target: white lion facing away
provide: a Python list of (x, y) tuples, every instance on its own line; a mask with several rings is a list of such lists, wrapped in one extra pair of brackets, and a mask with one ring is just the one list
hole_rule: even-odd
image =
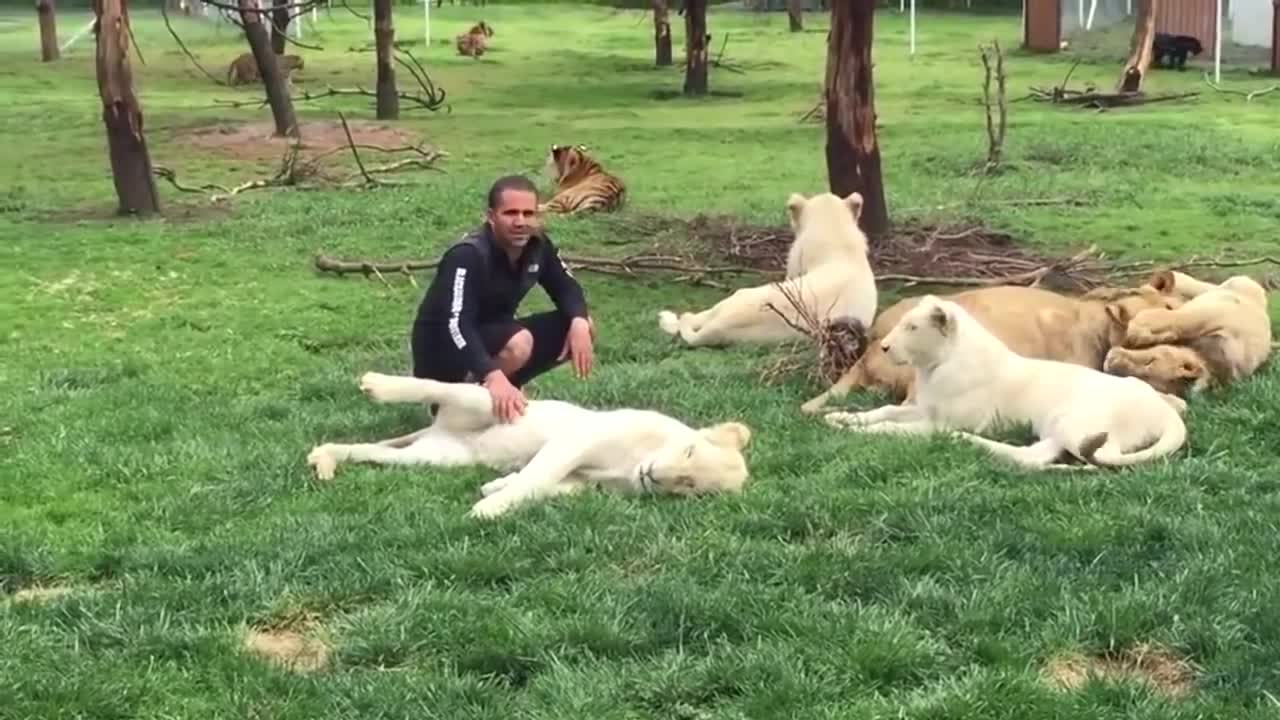
[(789, 250), (784, 281), (740, 289), (703, 312), (679, 314), (665, 309), (659, 313), (659, 328), (670, 335), (677, 336), (690, 346), (713, 346), (749, 342), (771, 343), (803, 338), (803, 334), (795, 328), (807, 325), (795, 302), (807, 307), (807, 314), (819, 324), (836, 319), (856, 320), (867, 329), (875, 316), (878, 297), (874, 275), (868, 259), (868, 240), (857, 224), (863, 205), (863, 196), (855, 192), (843, 199), (827, 192), (808, 198), (794, 192), (788, 199), (787, 212), (795, 238)]
[[(1139, 379), (1117, 377), (1084, 366), (1057, 361), (1028, 358), (1014, 353), (959, 304), (927, 294), (884, 338), (881, 345), (892, 361), (911, 365), (916, 374), (916, 404), (889, 405), (861, 413), (834, 412), (824, 415), (829, 424), (862, 432), (955, 433), (999, 456), (1027, 468), (1064, 467), (1057, 462), (1064, 452), (1095, 465), (1131, 465), (1167, 455), (1182, 447), (1187, 435), (1182, 416), (1187, 404), (1179, 398), (1161, 393)], [(1023, 448), (973, 435), (995, 427), (999, 423), (1029, 423), (1040, 440)]]
[(686, 495), (741, 492), (749, 473), (742, 451), (752, 436), (747, 425), (731, 421), (696, 430), (659, 412), (635, 409), (593, 410), (557, 400), (529, 400), (525, 414), (512, 423), (501, 423), (493, 414), (489, 392), (479, 384), (451, 383), (370, 372), (361, 377), (360, 388), (377, 403), (439, 404), (434, 423), (410, 435), (369, 444), (323, 444), (314, 448), (306, 459), (320, 479), (331, 480), (339, 462), (448, 466), (479, 464), (513, 472), (483, 485), (482, 498), (470, 510), (471, 517), (495, 517), (526, 503), (577, 492), (596, 485), (623, 492)]

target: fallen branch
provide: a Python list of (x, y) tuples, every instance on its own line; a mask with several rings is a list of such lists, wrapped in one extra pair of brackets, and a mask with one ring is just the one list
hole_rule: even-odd
[(710, 61), (711, 66), (739, 74), (745, 74), (744, 70), (729, 62), (723, 59), (725, 49), (730, 33), (725, 32), (720, 50), (716, 57)]
[(1238, 90), (1224, 88), (1210, 80), (1207, 72), (1202, 74), (1204, 80), (1207, 85), (1219, 93), (1239, 95), (1245, 97), (1246, 103), (1251, 102), (1256, 98), (1280, 90), (1280, 84), (1249, 92)]

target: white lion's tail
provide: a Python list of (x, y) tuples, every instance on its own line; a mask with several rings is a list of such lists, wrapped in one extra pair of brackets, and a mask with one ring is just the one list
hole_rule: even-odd
[(1090, 447), (1083, 448), (1082, 455), (1084, 459), (1094, 464), (1104, 466), (1124, 466), (1137, 464), (1170, 454), (1180, 448), (1186, 439), (1187, 433), (1184, 421), (1174, 408), (1168, 407), (1164, 415), (1165, 421), (1159, 437), (1155, 443), (1143, 449), (1129, 453), (1122, 452), (1116, 445), (1107, 443), (1107, 433), (1100, 433), (1085, 444)]

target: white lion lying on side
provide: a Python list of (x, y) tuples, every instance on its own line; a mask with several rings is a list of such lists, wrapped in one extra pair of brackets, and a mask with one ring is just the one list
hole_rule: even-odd
[(789, 197), (786, 211), (796, 236), (789, 250), (785, 281), (740, 289), (703, 312), (677, 314), (668, 310), (659, 311), (659, 327), (663, 332), (678, 337), (691, 346), (709, 346), (748, 342), (780, 342), (805, 337), (795, 328), (807, 325), (795, 303), (804, 304), (810, 317), (820, 325), (832, 319), (857, 320), (864, 329), (870, 326), (877, 308), (877, 288), (868, 257), (868, 240), (857, 224), (863, 206), (863, 196), (855, 192), (843, 199), (827, 192), (808, 198), (795, 192)]
[(752, 436), (748, 426), (732, 421), (697, 430), (658, 412), (634, 409), (596, 411), (558, 400), (529, 400), (525, 414), (512, 424), (502, 423), (494, 417), (489, 392), (478, 384), (442, 382), (370, 372), (361, 377), (360, 388), (377, 403), (438, 403), (434, 424), (409, 435), (372, 444), (325, 444), (315, 447), (306, 459), (320, 479), (332, 479), (339, 462), (449, 466), (480, 464), (513, 472), (483, 485), (483, 498), (470, 510), (471, 517), (495, 517), (523, 504), (600, 485), (619, 491), (683, 495), (740, 492), (749, 475), (742, 452)]
[[(829, 424), (864, 432), (928, 433), (937, 431), (953, 432), (1021, 466), (1036, 468), (1055, 466), (1064, 452), (1095, 465), (1130, 465), (1168, 455), (1183, 446), (1187, 432), (1181, 415), (1187, 405), (1179, 398), (1158, 392), (1139, 379), (1113, 376), (1091, 368), (1065, 362), (1026, 358), (1011, 351), (960, 305), (928, 294), (886, 334), (881, 346), (894, 362), (912, 365), (916, 375), (916, 404), (887, 406), (861, 413), (834, 412), (824, 415)], [(1002, 423), (1030, 423), (1040, 440), (1026, 448), (993, 441), (975, 435)]]

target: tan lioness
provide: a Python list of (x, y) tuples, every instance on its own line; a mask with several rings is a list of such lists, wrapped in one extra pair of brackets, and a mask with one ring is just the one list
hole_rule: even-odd
[(1252, 375), (1268, 358), (1272, 349), (1272, 334), (1266, 291), (1260, 284), (1245, 275), (1233, 276), (1218, 284), (1206, 283), (1184, 273), (1164, 271), (1153, 277), (1150, 284), (1166, 294), (1187, 301), (1175, 309), (1148, 309), (1135, 313), (1128, 322), (1123, 346), (1110, 349), (1104, 362), (1104, 370), (1113, 374), (1137, 377), (1166, 392), (1184, 395), (1190, 392), (1223, 385)]
[[(1125, 320), (1145, 308), (1172, 308), (1180, 306), (1181, 300), (1149, 284), (1133, 288), (1097, 288), (1077, 298), (1042, 289), (1020, 286), (996, 286), (959, 292), (941, 297), (959, 304), (1013, 351), (1025, 357), (1056, 360), (1100, 369), (1108, 349), (1124, 340)], [(914, 297), (904, 299), (883, 311), (871, 326), (866, 353), (826, 391), (801, 405), (805, 413), (820, 413), (830, 399), (843, 397), (855, 387), (879, 388), (887, 391), (897, 403), (914, 400), (912, 368), (890, 361), (879, 342), (920, 299)]]

